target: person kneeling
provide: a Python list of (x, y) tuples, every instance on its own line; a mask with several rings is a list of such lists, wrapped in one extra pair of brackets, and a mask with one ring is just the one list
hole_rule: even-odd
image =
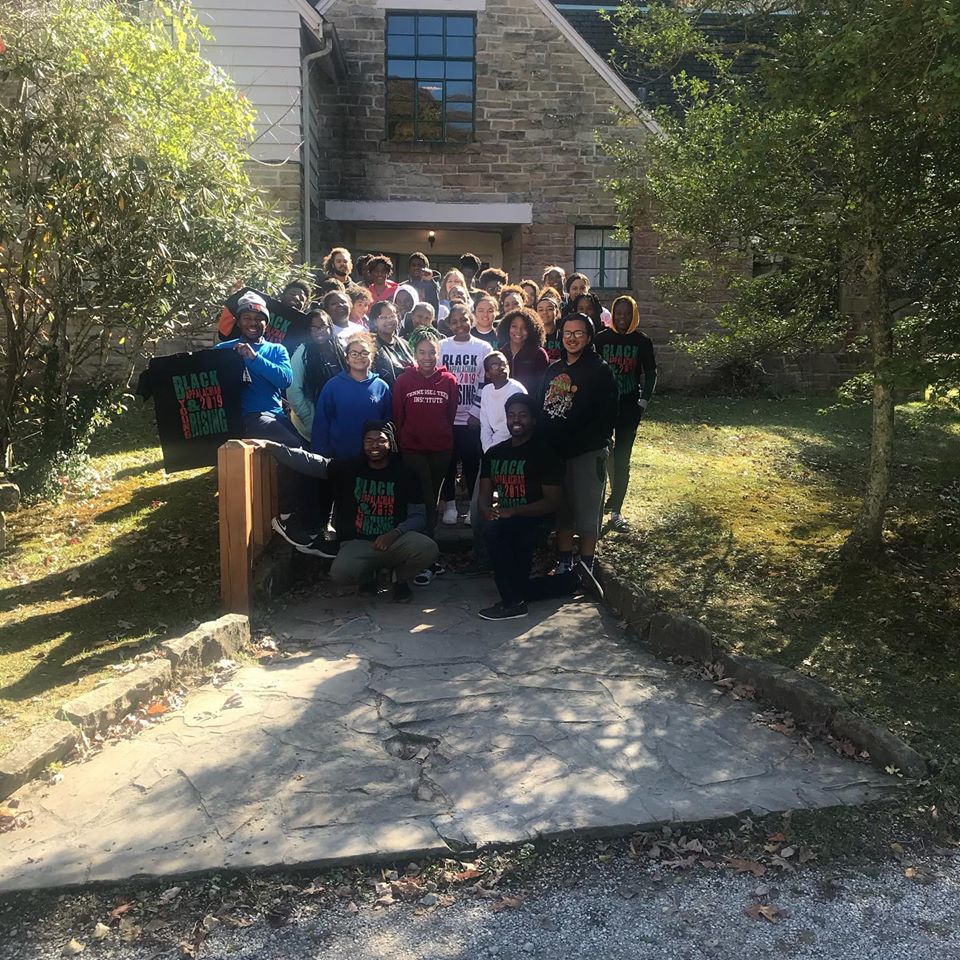
[(341, 545), (330, 571), (331, 580), (343, 584), (359, 584), (361, 593), (376, 594), (378, 573), (388, 569), (394, 576), (393, 598), (395, 602), (409, 602), (412, 594), (407, 580), (418, 571), (433, 564), (439, 556), (438, 545), (422, 532), (426, 527), (426, 510), (416, 475), (397, 458), (392, 426), (382, 421), (367, 421), (362, 428), (362, 457), (332, 460), (303, 450), (261, 441), (260, 445), (280, 462), (304, 474), (330, 480), (333, 485), (335, 526)]
[(516, 394), (506, 401), (506, 422), (511, 438), (493, 446), (484, 454), (481, 462), (479, 503), (482, 516), (487, 521), (483, 533), (501, 601), (478, 612), (485, 620), (505, 620), (527, 616), (527, 601), (570, 597), (580, 584), (597, 599), (603, 598), (599, 586), (590, 572), (580, 564), (572, 570), (552, 576), (530, 578), (533, 552), (554, 525), (554, 516), (562, 504), (561, 482), (564, 472), (563, 463), (534, 433), (537, 416), (537, 405), (528, 395)]

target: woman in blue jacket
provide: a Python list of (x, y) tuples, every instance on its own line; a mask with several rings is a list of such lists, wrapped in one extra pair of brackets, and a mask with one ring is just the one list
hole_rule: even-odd
[(347, 368), (325, 384), (318, 397), (313, 424), (311, 445), (313, 452), (329, 458), (354, 458), (362, 455), (362, 426), (366, 421), (374, 419), (389, 421), (392, 416), (392, 397), (388, 384), (371, 370), (376, 348), (375, 338), (367, 332), (359, 332), (350, 335), (343, 344)]

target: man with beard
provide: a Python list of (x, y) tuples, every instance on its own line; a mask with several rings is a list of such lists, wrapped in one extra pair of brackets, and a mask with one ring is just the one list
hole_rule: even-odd
[(554, 525), (554, 516), (562, 506), (563, 463), (535, 432), (538, 410), (537, 402), (525, 394), (516, 394), (506, 401), (506, 416), (510, 439), (491, 447), (483, 456), (480, 471), (479, 507), (486, 522), (483, 533), (501, 602), (477, 612), (481, 618), (492, 621), (522, 618), (528, 614), (527, 602), (571, 596), (580, 585), (597, 600), (602, 599), (602, 591), (590, 571), (582, 564), (552, 576), (530, 577), (533, 553)]

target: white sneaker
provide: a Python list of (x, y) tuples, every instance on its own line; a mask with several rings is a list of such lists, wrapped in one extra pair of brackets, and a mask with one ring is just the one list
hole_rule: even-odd
[(455, 525), (458, 521), (458, 513), (456, 503), (455, 501), (447, 501), (445, 509), (443, 514), (442, 521), (445, 525)]
[(471, 513), (469, 509), (465, 515), (464, 520), (465, 525), (470, 526), (471, 524)]

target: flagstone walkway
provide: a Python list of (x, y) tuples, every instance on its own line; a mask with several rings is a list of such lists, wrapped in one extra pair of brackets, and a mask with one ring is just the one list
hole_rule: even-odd
[(319, 595), (289, 608), (273, 622), (273, 631), (304, 642), (291, 658), (243, 666), (223, 687), (201, 686), (170, 719), (65, 771), (63, 782), (21, 790), (21, 806), (34, 812), (32, 826), (0, 836), (0, 890), (52, 887), (141, 876), (164, 876), (216, 869), (322, 864), (350, 860), (444, 854), (461, 844), (494, 844), (587, 831), (612, 832), (667, 821), (694, 821), (734, 814), (863, 802), (890, 790), (887, 777), (818, 746), (810, 749), (751, 720), (756, 706), (724, 696), (710, 684), (685, 680), (677, 669), (644, 653), (591, 602), (535, 606), (527, 619), (488, 624), (475, 611), (496, 599), (490, 581), (449, 575), (416, 592), (412, 605)]

